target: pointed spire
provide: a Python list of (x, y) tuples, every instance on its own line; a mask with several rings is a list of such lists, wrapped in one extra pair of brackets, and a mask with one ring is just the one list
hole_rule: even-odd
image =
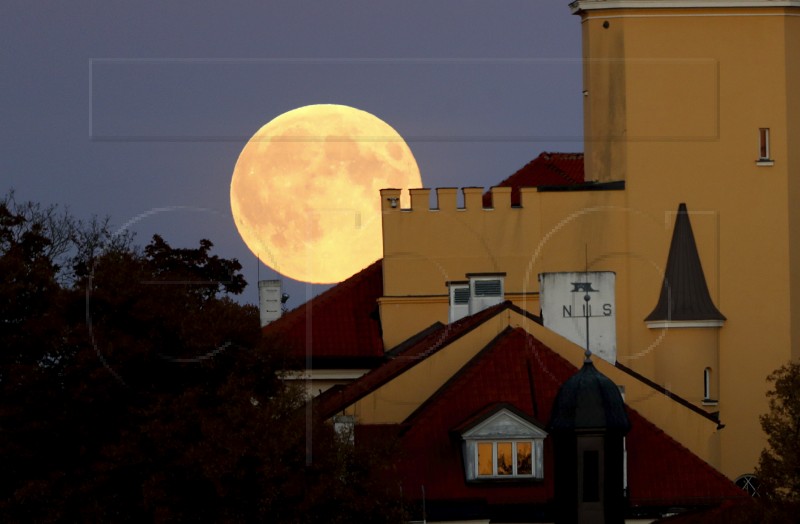
[(709, 293), (693, 233), (686, 204), (681, 202), (678, 209), (663, 282), (659, 299), (655, 308), (644, 320), (649, 323), (678, 322), (712, 322), (719, 327), (725, 319), (713, 302)]

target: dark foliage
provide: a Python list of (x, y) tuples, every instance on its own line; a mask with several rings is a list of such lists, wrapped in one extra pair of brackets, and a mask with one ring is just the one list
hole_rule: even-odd
[(773, 389), (768, 392), (769, 412), (760, 417), (761, 425), (767, 436), (768, 442), (767, 448), (762, 451), (756, 473), (760, 481), (760, 489), (762, 494), (775, 509), (785, 511), (789, 514), (800, 515), (800, 363), (791, 362), (774, 371), (767, 380), (773, 384)]
[[(45, 212), (34, 204), (17, 205), (9, 196), (0, 205), (0, 403), (0, 521), (7, 522), (341, 522), (393, 522), (403, 519), (397, 487), (382, 483), (381, 467), (389, 450), (369, 450), (351, 446), (309, 410), (301, 393), (285, 386), (276, 375), (283, 361), (280, 350), (261, 339), (256, 307), (239, 305), (228, 297), (243, 290), (246, 285), (238, 262), (211, 255), (212, 243), (204, 239), (196, 249), (175, 249), (158, 235), (141, 251), (108, 229), (108, 221), (77, 222), (51, 208)], [(53, 250), (56, 237), (63, 245)]]

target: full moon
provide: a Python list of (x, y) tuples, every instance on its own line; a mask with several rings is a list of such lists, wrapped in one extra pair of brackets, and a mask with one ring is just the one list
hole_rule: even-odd
[(379, 190), (383, 188), (403, 188), (401, 206), (408, 207), (408, 188), (421, 186), (421, 178), (416, 161), (407, 144), (391, 126), (369, 113), (346, 105), (307, 105), (282, 114), (259, 129), (243, 148), (233, 171), (230, 194), (232, 212), (238, 231), (248, 248), (267, 265), (288, 278), (311, 283), (334, 283), (344, 280), (382, 256), (381, 204)]

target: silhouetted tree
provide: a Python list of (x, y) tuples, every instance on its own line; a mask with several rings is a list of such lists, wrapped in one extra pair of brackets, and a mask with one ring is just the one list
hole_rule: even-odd
[(768, 446), (761, 454), (756, 474), (760, 481), (761, 493), (779, 510), (785, 511), (787, 515), (797, 515), (800, 510), (800, 363), (792, 362), (781, 367), (768, 376), (768, 380), (774, 387), (768, 392), (769, 412), (760, 417), (762, 427), (767, 436)]
[[(277, 375), (284, 358), (276, 344), (261, 339), (257, 308), (236, 303), (230, 297), (246, 288), (239, 262), (212, 255), (213, 243), (203, 239), (197, 248), (174, 248), (157, 235), (141, 250), (111, 232), (108, 221), (81, 223), (64, 214), (8, 199), (0, 203), (0, 393), (0, 522), (139, 522), (146, 521), (289, 522), (401, 522), (400, 493), (380, 476), (387, 451), (352, 447), (308, 409), (302, 391), (286, 386)], [(51, 234), (59, 223), (46, 217), (62, 217), (60, 234), (69, 229), (68, 244), (54, 250)]]

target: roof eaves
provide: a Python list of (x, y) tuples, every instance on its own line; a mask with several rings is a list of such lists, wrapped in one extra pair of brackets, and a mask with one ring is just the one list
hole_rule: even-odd
[(538, 192), (564, 192), (587, 191), (610, 191), (625, 190), (625, 180), (618, 180), (620, 181), (598, 182), (591, 181), (572, 185), (544, 185), (536, 187)]
[(661, 394), (701, 416), (717, 424), (717, 429), (722, 429), (725, 425), (720, 422), (718, 413), (714, 414), (709, 413), (685, 399), (677, 395), (630, 368), (616, 361), (614, 366), (632, 377), (655, 390)]
[(386, 352), (387, 357), (392, 358), (400, 355), (424, 339), (446, 327), (445, 325), (438, 321), (426, 328)]

